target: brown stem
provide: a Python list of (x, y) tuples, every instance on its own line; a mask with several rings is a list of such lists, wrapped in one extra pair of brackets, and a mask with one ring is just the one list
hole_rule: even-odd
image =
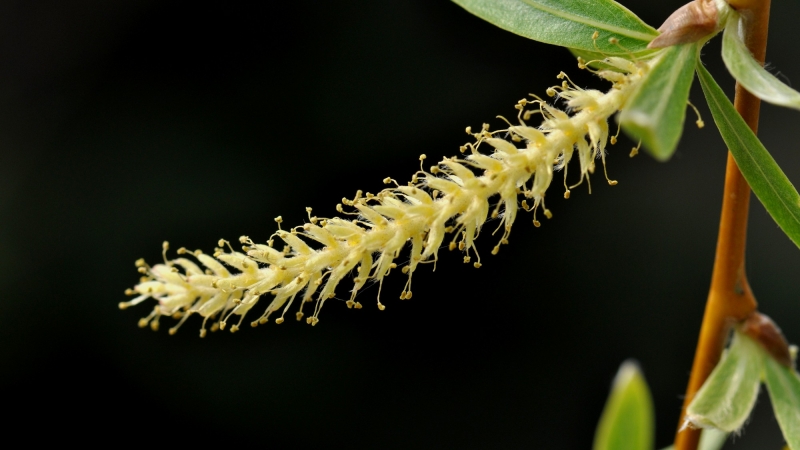
[[(729, 152), (727, 164), (722, 211), (712, 280), (689, 382), (687, 388), (675, 442), (675, 450), (697, 450), (701, 429), (680, 429), (683, 424), (687, 407), (720, 359), (730, 327), (733, 323), (742, 321), (755, 311), (757, 304), (747, 281), (744, 264), (747, 220), (750, 195), (750, 189)], [(764, 63), (767, 39), (770, 0), (729, 0), (730, 5), (738, 10), (745, 20), (744, 33), (745, 44), (759, 62)], [(734, 104), (736, 109), (753, 131), (757, 131), (760, 106), (760, 100), (737, 83)]]

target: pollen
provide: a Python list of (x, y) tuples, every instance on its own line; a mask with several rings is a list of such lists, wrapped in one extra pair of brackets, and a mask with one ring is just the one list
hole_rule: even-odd
[[(470, 126), (464, 130), (475, 140), (460, 147), (460, 156), (445, 158), (425, 171), (422, 166), (405, 186), (388, 177), (382, 181), (388, 186), (376, 194), (357, 192), (352, 199), (345, 198), (335, 207), (340, 217), (311, 217), (312, 208), (305, 208), (309, 221), (291, 229), (281, 229), (282, 216), (275, 217), (278, 230), (264, 243), (256, 243), (247, 236), (239, 237), (240, 251), (222, 238), (212, 255), (180, 248), (175, 259), (168, 259), (169, 243), (162, 244), (163, 263), (150, 266), (142, 258), (134, 264), (142, 276), (140, 283), (124, 292), (133, 299), (118, 304), (122, 310), (151, 299), (157, 303), (150, 314), (139, 321), (139, 326), (158, 330), (160, 316), (168, 316), (181, 321), (169, 330), (172, 335), (191, 315), (202, 317), (201, 338), (207, 334), (207, 321), (211, 331), (227, 329), (235, 333), (249, 313), (251, 326), (268, 323), (272, 313), (276, 324), (284, 323), (284, 315), (293, 308), (296, 320), (316, 325), (326, 300), (337, 299), (336, 290), (342, 284), (349, 285), (343, 301), (349, 309), (362, 309), (356, 297), (368, 283), (377, 284), (378, 310), (387, 308), (379, 299), (383, 280), (400, 264), (408, 280), (399, 297), (404, 300), (412, 299), (411, 280), (422, 263), (437, 263), (440, 248), (462, 251), (463, 262), (482, 267), (475, 241), (487, 221), (498, 222), (495, 230), (503, 232), (490, 254), (497, 255), (502, 244), (507, 244), (513, 224), (520, 212), (533, 212), (533, 225), (542, 226), (536, 218), (537, 210), (550, 220), (552, 213), (545, 205), (545, 194), (558, 171), (563, 172), (565, 199), (595, 171), (595, 160), (601, 160), (605, 171), (606, 142), (616, 143), (616, 136), (609, 137), (608, 119), (620, 109), (648, 71), (647, 63), (635, 63), (619, 58), (607, 58), (602, 62), (619, 70), (593, 72), (613, 85), (605, 92), (577, 87), (563, 71), (557, 77), (561, 82), (545, 91), (554, 104), (534, 95), (516, 103), (518, 125), (505, 120), (508, 127), (492, 131), (487, 123), (475, 134)], [(578, 175), (566, 172), (572, 160), (577, 159)], [(542, 120), (536, 127), (525, 122), (540, 115)], [(581, 60), (579, 65), (589, 71), (590, 62)], [(429, 158), (424, 154), (419, 156), (420, 165)], [(260, 306), (260, 317), (250, 312)], [(578, 182), (568, 185), (568, 175)], [(605, 176), (610, 186), (618, 183)], [(453, 239), (445, 244), (448, 233)]]

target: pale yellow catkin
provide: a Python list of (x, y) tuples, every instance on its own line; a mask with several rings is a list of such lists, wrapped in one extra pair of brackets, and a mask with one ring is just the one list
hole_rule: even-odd
[[(325, 301), (333, 297), (339, 284), (348, 274), (354, 273), (347, 307), (362, 308), (355, 295), (369, 282), (380, 283), (397, 266), (395, 262), (404, 248), (410, 243), (409, 263), (400, 270), (409, 277), (399, 298), (412, 298), (412, 277), (421, 262), (435, 261), (442, 245), (464, 252), (464, 261), (480, 268), (481, 260), (473, 241), (489, 217), (499, 219), (503, 233), (491, 254), (496, 254), (502, 244), (506, 244), (519, 207), (534, 212), (534, 225), (540, 226), (535, 214), (539, 208), (548, 219), (551, 215), (543, 200), (556, 170), (564, 169), (565, 198), (569, 198), (570, 190), (566, 183), (568, 165), (577, 149), (580, 168), (579, 185), (594, 172), (596, 158), (601, 158), (605, 169), (605, 147), (609, 137), (608, 119), (622, 108), (655, 59), (639, 63), (612, 56), (602, 61), (615, 69), (594, 71), (597, 75), (613, 84), (607, 92), (577, 88), (563, 72), (558, 75), (563, 84), (547, 89), (548, 96), (562, 98), (572, 115), (533, 95), (516, 103), (519, 124), (491, 132), (486, 124), (479, 131), (465, 130), (476, 140), (461, 147), (465, 157), (446, 158), (426, 170), (422, 168), (403, 186), (388, 178), (383, 182), (393, 186), (374, 194), (357, 192), (353, 199), (344, 199), (336, 208), (343, 217), (318, 218), (307, 208), (309, 222), (289, 230), (280, 229), (281, 217), (275, 218), (280, 228), (266, 244), (258, 244), (245, 236), (241, 236), (242, 252), (235, 251), (228, 242), (221, 239), (213, 255), (178, 249), (179, 258), (167, 259), (168, 243), (163, 243), (164, 263), (151, 266), (140, 260), (135, 263), (143, 277), (135, 287), (125, 292), (136, 298), (118, 305), (123, 309), (153, 297), (158, 303), (148, 316), (140, 320), (140, 326), (158, 329), (160, 315), (181, 319), (170, 331), (171, 335), (192, 313), (204, 317), (200, 335), (205, 336), (207, 319), (216, 319), (210, 330), (225, 329), (232, 315), (240, 317), (229, 329), (237, 332), (245, 316), (263, 295), (270, 302), (263, 314), (250, 325), (266, 324), (271, 314), (282, 309), (275, 323), (283, 323), (285, 314), (299, 296), (296, 319), (302, 320), (304, 303), (315, 301), (314, 309), (305, 321), (314, 326)], [(538, 128), (525, 123), (538, 113), (543, 119)], [(478, 152), (487, 146), (494, 150), (489, 154)], [(285, 244), (280, 250), (274, 241), (275, 237)], [(383, 311), (379, 289), (377, 307)], [(192, 255), (196, 262), (181, 255)], [(579, 68), (587, 65), (579, 59)], [(500, 201), (489, 203), (497, 195)]]

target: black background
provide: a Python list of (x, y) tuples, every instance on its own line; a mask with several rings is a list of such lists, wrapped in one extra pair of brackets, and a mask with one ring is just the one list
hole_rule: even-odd
[[(726, 153), (714, 126), (699, 130), (689, 121), (678, 151), (669, 163), (659, 164), (645, 154), (629, 160), (630, 140), (610, 148), (609, 171), (621, 183), (612, 189), (595, 176), (593, 195), (576, 188), (570, 200), (547, 199), (555, 217), (536, 230), (526, 214), (517, 219), (509, 246), (490, 258), (494, 238), (479, 239), (485, 265), (479, 270), (461, 264), (460, 255), (444, 252), (433, 275), (427, 265), (416, 275), (413, 301), (397, 301), (405, 277), (396, 274), (384, 285), (385, 312), (374, 307), (375, 287), (360, 294), (364, 310), (347, 310), (341, 302), (329, 302), (315, 328), (293, 322), (198, 338), (199, 319), (190, 320), (175, 337), (135, 327), (152, 305), (118, 311), (124, 289), (136, 283), (135, 258), (159, 261), (161, 242), (210, 251), (220, 237), (234, 240), (243, 233), (263, 242), (276, 229), (272, 218), (281, 214), (289, 225), (302, 223), (307, 205), (321, 215), (332, 215), (339, 199), (360, 189), (378, 191), (385, 176), (407, 181), (423, 152), (433, 161), (454, 154), (466, 138), (463, 127), (514, 115), (513, 104), (530, 91), (541, 95), (563, 69), (581, 84), (604, 88), (605, 84), (579, 71), (569, 53), (497, 29), (444, 0), (338, 0), (325, 2), (29, 1), (0, 2), (0, 370), (8, 431), (39, 430), (28, 438), (105, 444), (166, 442), (199, 445), (254, 445), (271, 448), (588, 448), (611, 381), (620, 363), (631, 356), (640, 362), (657, 403), (657, 445), (670, 443), (692, 359), (712, 267)], [(800, 342), (799, 253), (755, 201), (749, 230), (748, 271), (762, 309), (782, 326), (790, 342)], [(800, 179), (797, 112), (764, 106), (760, 136), (792, 180)], [(768, 59), (775, 71), (799, 80), (795, 18), (800, 15), (796, 1), (774, 1)], [(751, 424), (729, 448), (778, 449), (782, 441), (765, 396)], [(656, 27), (682, 2), (625, 1), (625, 5)], [(704, 49), (704, 60), (729, 93), (733, 83), (720, 64), (718, 40)], [(694, 86), (691, 98), (712, 124), (698, 85)]]

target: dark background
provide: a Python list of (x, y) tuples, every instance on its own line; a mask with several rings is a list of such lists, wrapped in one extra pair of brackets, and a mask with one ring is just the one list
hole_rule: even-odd
[[(610, 148), (609, 171), (621, 183), (611, 189), (596, 175), (593, 194), (577, 188), (568, 202), (558, 192), (547, 202), (555, 217), (536, 230), (527, 215), (519, 216), (508, 247), (490, 258), (494, 238), (479, 239), (485, 265), (479, 271), (460, 263), (460, 255), (444, 252), (435, 274), (423, 267), (415, 277), (414, 300), (396, 301), (406, 277), (395, 274), (384, 287), (385, 312), (374, 307), (374, 287), (360, 294), (365, 308), (356, 312), (329, 301), (316, 328), (293, 322), (198, 338), (199, 319), (190, 320), (175, 337), (136, 328), (153, 304), (119, 312), (124, 289), (136, 283), (135, 258), (159, 261), (161, 242), (210, 251), (221, 237), (234, 240), (243, 233), (263, 242), (276, 229), (272, 218), (281, 214), (289, 225), (302, 223), (307, 205), (329, 216), (338, 200), (360, 189), (378, 191), (385, 176), (407, 181), (423, 151), (432, 161), (453, 154), (466, 139), (463, 127), (514, 115), (513, 104), (530, 91), (541, 95), (563, 69), (582, 84), (605, 89), (605, 84), (579, 71), (567, 51), (532, 42), (490, 26), (445, 0), (285, 2), (67, 1), (3, 1), (0, 6), (0, 371), (8, 432), (37, 426), (30, 439), (53, 438), (61, 442), (220, 445), (238, 444), (274, 448), (365, 448), (588, 449), (615, 370), (627, 357), (639, 360), (652, 390), (657, 409), (659, 447), (670, 443), (692, 359), (712, 267), (726, 153), (714, 126), (699, 131), (689, 122), (676, 156), (663, 165), (644, 155), (629, 160), (630, 140)], [(755, 201), (749, 231), (748, 270), (763, 311), (777, 320), (791, 342), (800, 343), (799, 252)], [(760, 134), (791, 180), (800, 180), (799, 113), (765, 105)], [(800, 80), (795, 21), (800, 3), (774, 1), (768, 59), (775, 71)], [(762, 396), (751, 424), (730, 448), (779, 449), (782, 441), (767, 398)], [(682, 1), (654, 2), (624, 1), (647, 22), (658, 26)], [(733, 83), (720, 64), (718, 40), (704, 49), (705, 60), (729, 93)], [(697, 84), (691, 98), (712, 124)]]

